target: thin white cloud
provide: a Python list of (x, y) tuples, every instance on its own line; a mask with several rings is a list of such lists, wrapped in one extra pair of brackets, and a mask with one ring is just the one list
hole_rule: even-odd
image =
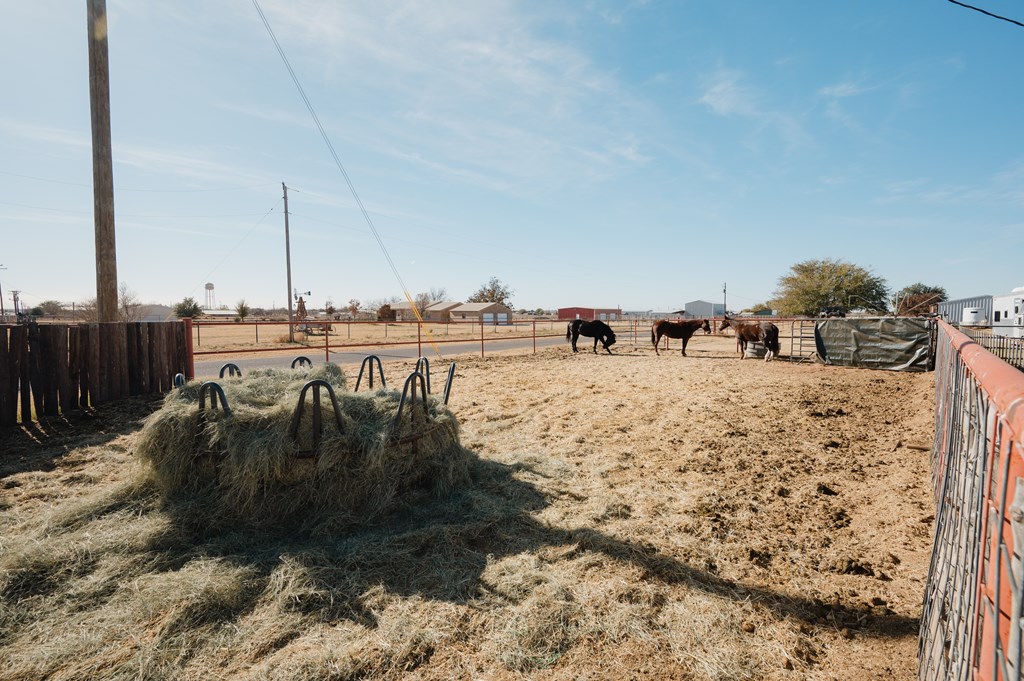
[(923, 178), (891, 183), (885, 187), (891, 196), (888, 200), (918, 201), (930, 204), (1004, 206), (1024, 207), (1024, 161), (1020, 161), (995, 174), (985, 180), (974, 184), (948, 184), (933, 186), (928, 178)]
[(230, 184), (263, 183), (269, 184), (274, 181), (262, 174), (253, 172), (237, 165), (225, 164), (213, 159), (202, 157), (200, 153), (190, 154), (155, 148), (124, 144), (115, 144), (113, 148), (113, 157), (115, 164), (121, 164), (158, 173), (175, 175), (183, 179), (214, 183), (218, 185)]
[(818, 93), (822, 96), (832, 98), (843, 98), (855, 96), (864, 93), (866, 89), (852, 82), (845, 82), (821, 88)]
[[(477, 4), (456, 2), (416, 3), (381, 2), (372, 4), (264, 1), (263, 10), (315, 104), (326, 99), (315, 96), (314, 87), (344, 88), (381, 115), (358, 121), (364, 134), (354, 143), (373, 144), (374, 151), (388, 150), (398, 158), (413, 157), (434, 170), (489, 189), (520, 194), (567, 183), (611, 176), (647, 162), (651, 114), (647, 104), (623, 88), (616, 76), (597, 67), (580, 47), (542, 37), (545, 22), (570, 21), (534, 5), (528, 14), (515, 2)], [(317, 113), (332, 135), (345, 136), (345, 110), (331, 111), (320, 105)], [(280, 114), (241, 109), (254, 116), (275, 117)], [(595, 160), (606, 165), (594, 169)]]
[(722, 68), (709, 78), (703, 94), (698, 101), (720, 116), (730, 117), (734, 116), (753, 119), (762, 127), (775, 130), (790, 149), (808, 145), (811, 141), (797, 117), (785, 111), (771, 108), (764, 103), (765, 98), (753, 87), (745, 83), (745, 76), (742, 72)]
[(735, 115), (746, 116), (759, 116), (755, 92), (741, 84), (742, 74), (732, 70), (720, 70), (712, 77), (710, 85), (705, 89), (705, 93), (698, 101), (708, 107), (717, 114), (725, 116)]
[(77, 149), (91, 149), (91, 137), (87, 134), (76, 131), (39, 125), (26, 122), (0, 118), (0, 132), (11, 137), (27, 139), (57, 146), (70, 147)]

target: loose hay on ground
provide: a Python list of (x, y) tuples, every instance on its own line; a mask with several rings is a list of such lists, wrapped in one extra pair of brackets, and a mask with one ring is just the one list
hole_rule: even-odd
[(151, 478), (131, 483), (126, 472), (141, 437), (127, 411), (118, 426), (100, 410), (102, 434), (90, 433), (87, 448), (69, 440), (12, 449), (8, 438), (0, 510), (0, 680), (95, 678), (210, 679), (632, 679), (915, 679), (916, 624), (928, 559), (932, 511), (926, 452), (904, 445), (931, 441), (932, 377), (736, 359), (732, 340), (696, 337), (682, 359), (617, 345), (615, 356), (553, 352), (461, 361), (455, 410), (469, 451), (470, 480), (444, 496), (399, 494), (401, 505), (358, 526), (323, 523), (312, 532), (270, 532), (263, 526), (204, 528), (216, 507), (204, 498), (185, 523), (176, 504), (167, 502)]

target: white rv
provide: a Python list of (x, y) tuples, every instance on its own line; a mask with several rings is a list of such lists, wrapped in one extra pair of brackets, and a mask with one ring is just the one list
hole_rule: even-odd
[(992, 330), (994, 334), (1017, 338), (1024, 338), (1024, 287), (1017, 287), (1007, 295), (993, 296), (992, 313)]

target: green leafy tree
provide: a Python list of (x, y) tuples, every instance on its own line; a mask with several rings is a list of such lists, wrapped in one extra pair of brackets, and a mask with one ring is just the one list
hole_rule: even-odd
[(174, 313), (176, 317), (181, 318), (189, 317), (194, 318), (200, 317), (202, 314), (202, 307), (191, 297), (187, 297), (174, 306)]
[(773, 308), (766, 303), (762, 302), (761, 303), (757, 303), (750, 307), (747, 311), (752, 314), (767, 313), (772, 312)]
[(885, 280), (864, 268), (841, 260), (823, 259), (803, 261), (792, 266), (790, 273), (780, 278), (773, 305), (783, 315), (797, 315), (818, 316), (822, 311), (833, 310), (845, 313), (852, 309), (861, 309), (879, 312), (888, 310), (888, 289)]
[(474, 303), (486, 302), (495, 303), (500, 303), (505, 305), (511, 307), (510, 298), (514, 292), (504, 284), (497, 277), (492, 277), (489, 282), (476, 291), (473, 295), (469, 297), (467, 302)]
[(54, 317), (58, 316), (64, 313), (64, 305), (58, 301), (50, 300), (42, 301), (38, 306), (44, 315)]
[(893, 296), (893, 308), (897, 316), (919, 316), (929, 313), (932, 306), (948, 299), (946, 291), (943, 287), (926, 285), (922, 283), (916, 283), (902, 289)]
[(237, 316), (240, 321), (244, 321), (251, 313), (250, 306), (246, 303), (245, 299), (240, 299), (236, 304), (235, 311)]

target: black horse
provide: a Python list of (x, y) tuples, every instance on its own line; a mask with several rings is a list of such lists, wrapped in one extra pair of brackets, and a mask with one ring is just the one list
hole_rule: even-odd
[(594, 353), (596, 353), (599, 340), (608, 353), (612, 354), (609, 347), (616, 342), (615, 334), (609, 326), (600, 320), (588, 321), (577, 319), (567, 325), (566, 340), (571, 340), (573, 352), (578, 352), (577, 345), (577, 341), (580, 335), (594, 338)]

